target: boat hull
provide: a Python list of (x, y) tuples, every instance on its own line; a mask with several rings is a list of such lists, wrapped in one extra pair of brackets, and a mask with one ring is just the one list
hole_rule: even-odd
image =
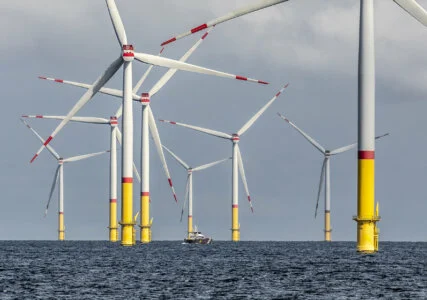
[(190, 244), (209, 244), (213, 241), (212, 240), (211, 238), (204, 238), (190, 239), (186, 238), (185, 240), (184, 238), (184, 242)]

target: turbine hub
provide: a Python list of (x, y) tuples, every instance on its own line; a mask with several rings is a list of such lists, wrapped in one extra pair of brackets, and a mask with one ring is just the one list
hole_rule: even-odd
[(118, 124), (118, 122), (117, 117), (113, 116), (111, 116), (110, 119), (110, 125), (113, 126), (117, 126)]
[(234, 142), (238, 142), (240, 139), (239, 135), (235, 133), (236, 134), (232, 134), (232, 141)]
[(188, 174), (191, 174), (193, 170), (194, 169), (190, 168), (187, 170)]
[(63, 163), (63, 158), (62, 157), (58, 159), (58, 162), (61, 166)]
[(133, 45), (123, 45), (122, 50), (122, 56), (124, 61), (130, 62), (134, 60), (134, 49)]
[(141, 104), (146, 105), (148, 105), (150, 102), (150, 97), (149, 93), (142, 93), (141, 96), (140, 100)]

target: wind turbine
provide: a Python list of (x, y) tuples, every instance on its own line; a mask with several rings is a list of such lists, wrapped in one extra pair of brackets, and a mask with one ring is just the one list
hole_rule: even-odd
[[(325, 205), (324, 228), (324, 241), (331, 241), (331, 236), (330, 213), (331, 210), (330, 205), (330, 197), (331, 193), (330, 188), (330, 157), (348, 151), (356, 147), (358, 143), (355, 143), (332, 150), (326, 149), (322, 146), (315, 140), (298, 127), (288, 119), (284, 116), (278, 113), (279, 117), (286, 121), (304, 137), (318, 150), (324, 155), (324, 158), (322, 166), (318, 191), (316, 204), (315, 215), (316, 219), (319, 201), (324, 179), (325, 179)], [(389, 133), (381, 135), (374, 138), (377, 139), (389, 135)]]
[(185, 63), (170, 59), (144, 53), (136, 53), (132, 44), (129, 45), (123, 23), (114, 0), (106, 0), (106, 4), (109, 11), (110, 16), (121, 50), (121, 54), (102, 74), (92, 85), (74, 106), (67, 115), (66, 119), (61, 122), (36, 153), (31, 160), (32, 163), (41, 152), (70, 120), (108, 81), (119, 69), (123, 64), (123, 115), (122, 124), (123, 136), (122, 171), (122, 214), (120, 223), (122, 227), (121, 244), (124, 246), (133, 246), (133, 226), (134, 226), (132, 201), (133, 191), (132, 169), (133, 155), (133, 123), (132, 100), (132, 63), (134, 59), (147, 64), (216, 76), (264, 84), (267, 84), (267, 82), (213, 70)]
[[(117, 158), (116, 139), (121, 146), (122, 142), (122, 138), (120, 130), (118, 127), (118, 119), (121, 117), (122, 111), (121, 105), (115, 114), (116, 115), (110, 117), (110, 119), (94, 117), (72, 117), (69, 121), (80, 123), (98, 124), (110, 126), (110, 186), (109, 209), (109, 242), (117, 242), (119, 238), (118, 232), (117, 209)], [(23, 118), (51, 119), (60, 120), (64, 120), (66, 116), (31, 115), (30, 115), (22, 115)], [(141, 181), (136, 166), (133, 164), (134, 173), (140, 183)]]
[(232, 241), (236, 242), (240, 240), (240, 226), (238, 218), (238, 175), (237, 170), (239, 169), (241, 177), (252, 212), (253, 212), (253, 209), (246, 180), (243, 164), (240, 151), (238, 144), (240, 138), (254, 123), (263, 113), (278, 97), (288, 85), (287, 84), (266, 104), (241, 128), (236, 132), (238, 133), (229, 134), (213, 130), (191, 125), (176, 122), (167, 120), (161, 120), (159, 121), (188, 128), (204, 133), (229, 140), (232, 142), (232, 230)]
[[(374, 37), (374, 13), (373, 0), (360, 0), (359, 43), (358, 88), (358, 180), (358, 189), (357, 216), (353, 217), (357, 224), (357, 251), (370, 253), (378, 251), (378, 231), (376, 223), (380, 220), (378, 213), (378, 209), (375, 210), (375, 138), (375, 64)], [(289, 0), (279, 0), (277, 1), (265, 0), (253, 5), (247, 6), (205, 23), (162, 43), (163, 46), (181, 38), (209, 27), (247, 14), (264, 8), (288, 1)], [(425, 26), (427, 26), (427, 11), (422, 8), (415, 0), (392, 0), (417, 20)]]
[(188, 201), (188, 227), (187, 237), (190, 238), (190, 234), (194, 232), (193, 227), (193, 172), (204, 170), (231, 159), (231, 157), (217, 161), (207, 164), (202, 165), (194, 168), (190, 166), (169, 149), (163, 145), (162, 146), (187, 172), (187, 178), (186, 187), (185, 198), (181, 213), (181, 222), (182, 218), (187, 199)]
[[(51, 199), (57, 183), (59, 180), (59, 187), (58, 192), (59, 196), (58, 201), (58, 240), (62, 241), (65, 240), (64, 210), (64, 186), (63, 167), (64, 163), (74, 162), (107, 153), (110, 151), (105, 151), (89, 154), (65, 158), (60, 157), (54, 149), (49, 145), (47, 145), (48, 150), (57, 161), (58, 162), (58, 166), (55, 173), (46, 208), (45, 213), (46, 217)], [(37, 137), (43, 144), (45, 142), (41, 136), (29, 125), (22, 119), (20, 119)]]
[[(153, 65), (151, 65), (133, 89), (132, 94), (132, 99), (141, 103), (142, 109), (141, 149), (141, 171), (143, 179), (141, 183), (141, 216), (140, 220), (141, 234), (140, 239), (142, 243), (149, 243), (151, 240), (151, 229), (152, 223), (150, 219), (150, 205), (149, 182), (149, 141), (148, 130), (150, 130), (158, 152), (165, 173), (172, 191), (175, 201), (177, 201), (170, 174), (161, 145), (161, 141), (150, 105), (150, 98), (159, 92), (172, 77), (176, 73), (177, 69), (169, 69), (151, 89), (148, 93), (142, 93), (140, 97), (136, 94), (152, 69)], [(185, 62), (201, 44), (208, 35), (209, 31), (202, 35), (200, 39), (182, 56), (179, 62)], [(87, 89), (91, 86), (88, 84), (41, 76), (40, 79), (42, 79), (71, 85)], [(101, 88), (100, 93), (118, 97), (123, 97), (123, 91), (109, 88)], [(159, 54), (163, 52), (162, 48)]]

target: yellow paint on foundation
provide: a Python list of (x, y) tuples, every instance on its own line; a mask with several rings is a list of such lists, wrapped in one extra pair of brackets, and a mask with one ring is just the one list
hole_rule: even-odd
[(150, 208), (149, 197), (148, 195), (144, 195), (142, 196), (141, 197), (141, 209), (142, 207), (141, 216), (141, 226), (140, 239), (141, 243), (147, 243), (151, 242), (151, 234), (150, 213)]
[(109, 238), (110, 242), (117, 242), (118, 240), (118, 232), (117, 213), (117, 203), (115, 202), (111, 202), (110, 200), (110, 215)]
[(359, 159), (358, 164), (359, 171), (358, 178), (359, 182), (358, 189), (358, 215), (354, 218), (357, 222), (357, 251), (371, 253), (377, 251), (376, 248), (375, 235), (376, 222), (379, 221), (379, 216), (374, 216), (374, 208), (375, 202), (374, 198), (375, 194), (374, 186), (375, 172), (375, 159)]
[(123, 182), (122, 185), (122, 219), (120, 223), (122, 227), (121, 226), (122, 231), (122, 235), (121, 246), (132, 246), (134, 243), (134, 224), (132, 212), (132, 190), (133, 186), (132, 182)]
[(59, 225), (58, 236), (58, 240), (63, 241), (65, 240), (65, 232), (64, 219), (64, 215), (61, 213), (59, 213)]
[(330, 211), (325, 211), (325, 235), (324, 240), (330, 242), (331, 240), (331, 233), (330, 216)]
[(238, 217), (238, 209), (237, 205), (232, 207), (232, 241), (236, 242), (240, 241), (240, 229)]
[(190, 238), (190, 233), (194, 232), (193, 231), (193, 221), (192, 216), (188, 216), (188, 238)]

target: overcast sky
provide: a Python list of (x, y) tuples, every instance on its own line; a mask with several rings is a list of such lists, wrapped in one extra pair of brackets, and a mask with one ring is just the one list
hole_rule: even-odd
[[(331, 1), (305, 0), (288, 2), (217, 26), (187, 62), (271, 82), (266, 86), (201, 75), (180, 72), (151, 100), (154, 116), (231, 133), (236, 131), (288, 81), (289, 87), (241, 139), (240, 145), (255, 212), (251, 214), (241, 183), (239, 192), (241, 240), (323, 240), (323, 196), (318, 217), (313, 219), (322, 158), (320, 153), (275, 113), (282, 113), (329, 150), (355, 142), (357, 138), (357, 68), (359, 0)], [(79, 89), (36, 79), (40, 75), (90, 83), (121, 53), (104, 1), (76, 0), (72, 1), (24, 0), (20, 1), (0, 1), (0, 86), (3, 93), (3, 120), (1, 160), (1, 180), (0, 239), (56, 240), (57, 236), (57, 192), (46, 219), (43, 215), (57, 163), (46, 150), (31, 166), (28, 162), (40, 145), (36, 137), (19, 122), (21, 114), (66, 114), (85, 91)], [(380, 202), (380, 239), (392, 241), (426, 241), (427, 214), (427, 160), (425, 154), (427, 139), (424, 133), (427, 107), (427, 30), (390, 0), (375, 0), (376, 67), (376, 134), (390, 132), (390, 136), (376, 142), (376, 200)], [(191, 0), (169, 1), (130, 1), (116, 1), (130, 41), (138, 52), (157, 54), (161, 41), (244, 5), (249, 1), (203, 1)], [(64, 179), (66, 240), (106, 240), (108, 236), (109, 171), (108, 154), (81, 162), (65, 164)], [(194, 174), (194, 222), (200, 230), (218, 240), (229, 240), (231, 224), (231, 161)], [(174, 202), (155, 149), (151, 147), (151, 183), (153, 227), (153, 240), (184, 239), (187, 224), (178, 222), (185, 188), (186, 171), (168, 156), (168, 163), (179, 200), (179, 205)], [(351, 217), (357, 213), (357, 156), (355, 150), (331, 158), (331, 204), (332, 240), (356, 241), (356, 224)], [(182, 128), (158, 123), (162, 142), (190, 165), (196, 166), (231, 156), (231, 142)], [(66, 157), (105, 150), (109, 147), (109, 126), (68, 124), (51, 144), (61, 156)], [(98, 95), (77, 114), (83, 116), (110, 117), (120, 105), (120, 99)], [(200, 33), (172, 44), (164, 51), (166, 57), (179, 58), (198, 40)], [(135, 134), (134, 157), (139, 167), (141, 107), (134, 103)], [(28, 120), (45, 139), (54, 130), (58, 121)], [(156, 67), (140, 92), (148, 91), (166, 70)], [(134, 62), (134, 84), (146, 69), (147, 65)], [(121, 89), (122, 73), (120, 70), (106, 86)], [(140, 186), (134, 183), (134, 212), (139, 209)], [(427, 0), (419, 0), (420, 4), (427, 8)]]

